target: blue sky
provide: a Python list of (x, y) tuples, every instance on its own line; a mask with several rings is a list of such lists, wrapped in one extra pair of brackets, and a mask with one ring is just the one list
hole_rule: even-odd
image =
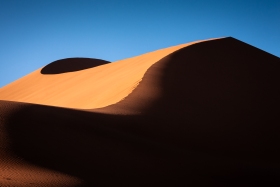
[(274, 0), (167, 0), (56, 0), (0, 0), (0, 87), (5, 85), (55, 60), (72, 57), (83, 57), (96, 58), (113, 61), (141, 54), (158, 49), (196, 40), (218, 37), (231, 36), (257, 47), (270, 53), (280, 57), (280, 0)]

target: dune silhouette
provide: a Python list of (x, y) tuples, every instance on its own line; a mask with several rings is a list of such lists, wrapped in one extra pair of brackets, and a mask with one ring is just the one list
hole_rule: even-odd
[[(279, 58), (233, 38), (229, 37), (220, 39), (199, 42), (192, 45), (183, 45), (173, 50), (163, 51), (165, 55), (158, 56), (157, 61), (149, 65), (140, 81), (129, 94), (122, 94), (123, 99), (101, 108), (83, 109), (66, 108), (29, 103), (4, 100), (0, 101), (0, 126), (1, 130), (0, 153), (1, 158), (0, 165), (7, 164), (1, 183), (16, 186), (16, 181), (21, 181), (21, 186), (29, 186), (31, 181), (34, 186), (113, 186), (117, 185), (126, 186), (270, 186), (280, 184), (279, 138), (280, 122), (278, 109), (280, 102), (278, 84), (280, 80), (280, 62)], [(2, 88), (8, 90), (25, 83), (24, 79), (13, 85)], [(115, 71), (125, 71), (126, 66), (119, 67), (115, 65)], [(19, 177), (20, 173), (32, 173), (33, 179), (29, 176)], [(140, 59), (152, 58), (159, 51)], [(48, 173), (56, 173), (56, 178)], [(130, 63), (136, 58), (130, 58)]]
[(41, 73), (44, 74), (58, 74), (62, 73), (73, 72), (91, 68), (109, 63), (111, 62), (103, 60), (98, 59), (86, 58), (65, 58), (67, 59), (63, 59), (55, 61), (47, 65), (43, 68), (41, 69)]

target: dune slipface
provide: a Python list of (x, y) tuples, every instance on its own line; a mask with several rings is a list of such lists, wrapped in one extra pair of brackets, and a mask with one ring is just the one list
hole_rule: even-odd
[(164, 49), (112, 63), (100, 60), (79, 66), (66, 67), (68, 59), (50, 64), (0, 89), (0, 142), (0, 169), (0, 184), (14, 186), (187, 186), (265, 186), (280, 185), (279, 115), (280, 95), (279, 83), (280, 79), (280, 59), (270, 54), (233, 38), (232, 37), (190, 43)]

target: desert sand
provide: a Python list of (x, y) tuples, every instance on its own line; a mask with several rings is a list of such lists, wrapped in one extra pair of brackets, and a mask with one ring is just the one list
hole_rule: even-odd
[(0, 89), (0, 99), (5, 100), (39, 104), (72, 108), (91, 109), (104, 107), (118, 102), (127, 96), (138, 85), (148, 68), (162, 58), (179, 49), (193, 44), (200, 41), (190, 43), (181, 45), (159, 50), (135, 57), (122, 60), (112, 63), (98, 59), (77, 58), (60, 60), (54, 62)]
[(100, 59), (75, 58), (58, 60), (0, 89), (0, 186), (259, 186), (280, 185), (280, 135), (280, 120), (279, 116), (280, 96), (280, 58), (231, 37), (192, 42), (160, 50), (111, 63)]

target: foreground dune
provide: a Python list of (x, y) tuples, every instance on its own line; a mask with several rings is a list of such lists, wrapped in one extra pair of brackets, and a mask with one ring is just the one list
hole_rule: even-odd
[[(156, 51), (136, 57), (113, 63), (97, 60), (93, 60), (82, 67), (60, 68), (61, 61), (51, 64), (59, 68), (49, 68), (49, 65), (1, 89), (0, 96), (0, 142), (0, 163), (2, 171), (0, 173), (0, 184), (14, 186), (176, 186), (265, 186), (280, 185), (279, 115), (280, 93), (279, 83), (280, 79), (280, 62), (279, 58), (232, 38), (224, 38), (187, 44)], [(44, 91), (44, 85), (50, 92)]]

